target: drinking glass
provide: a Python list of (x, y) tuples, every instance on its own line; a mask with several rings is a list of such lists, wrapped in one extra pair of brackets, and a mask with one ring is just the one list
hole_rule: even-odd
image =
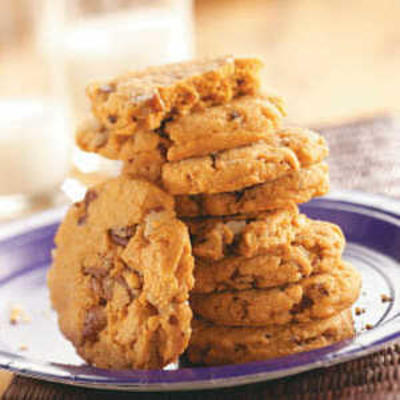
[(0, 4), (0, 219), (7, 219), (19, 215), (28, 210), (48, 205), (61, 193), (59, 189), (68, 169), (70, 144), (69, 123), (63, 94), (60, 90), (62, 86), (63, 74), (50, 60), (37, 43), (38, 21), (35, 1), (22, 0), (17, 2), (5, 1)]

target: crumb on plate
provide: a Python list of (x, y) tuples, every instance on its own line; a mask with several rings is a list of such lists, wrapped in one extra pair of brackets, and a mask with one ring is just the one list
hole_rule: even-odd
[(11, 325), (15, 325), (22, 322), (25, 323), (31, 322), (31, 318), (29, 316), (20, 305), (13, 305), (10, 311), (9, 322)]
[(356, 307), (355, 310), (355, 315), (358, 316), (364, 314), (366, 311), (366, 309), (361, 307)]
[(381, 294), (381, 299), (382, 303), (392, 302), (393, 300), (393, 298), (385, 294)]

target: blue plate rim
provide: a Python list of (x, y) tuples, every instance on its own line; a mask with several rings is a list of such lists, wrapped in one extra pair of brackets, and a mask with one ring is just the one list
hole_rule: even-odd
[[(182, 368), (178, 370), (144, 371), (113, 371), (85, 366), (70, 366), (62, 364), (42, 362), (0, 350), (0, 368), (39, 379), (73, 385), (114, 390), (149, 391), (178, 390), (191, 390), (233, 386), (282, 377), (321, 367), (325, 367), (364, 356), (400, 339), (400, 319), (396, 319), (389, 327), (384, 324), (354, 339), (320, 349), (277, 359), (242, 364), (214, 367)], [(387, 218), (400, 228), (400, 201), (383, 195), (370, 194), (357, 191), (336, 191), (325, 197), (313, 200), (315, 202), (332, 202), (359, 209), (367, 209)], [(10, 223), (0, 228), (0, 241), (4, 243), (13, 237), (59, 221), (68, 207), (64, 206)], [(340, 350), (346, 347), (346, 353)]]

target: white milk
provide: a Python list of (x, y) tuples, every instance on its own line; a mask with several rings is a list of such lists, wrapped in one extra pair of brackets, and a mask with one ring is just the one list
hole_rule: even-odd
[(40, 99), (4, 99), (0, 100), (0, 196), (20, 194), (30, 195), (43, 193), (53, 189), (63, 181), (68, 167), (69, 146), (70, 136), (66, 131), (68, 127), (63, 108), (50, 100)]
[[(69, 94), (75, 116), (80, 117), (88, 112), (88, 103), (85, 97), (84, 90), (90, 80), (113, 76), (131, 70), (140, 69), (147, 66), (179, 61), (191, 58), (193, 53), (192, 10), (190, 1), (186, 0), (147, 2), (140, 6), (117, 11), (96, 14), (65, 21), (64, 27), (58, 31), (56, 26), (46, 30), (42, 39), (42, 45), (46, 47), (53, 46), (52, 50), (53, 54), (58, 60), (63, 59), (66, 77), (66, 92)], [(50, 24), (55, 22), (50, 18)], [(53, 36), (52, 29), (56, 31)]]

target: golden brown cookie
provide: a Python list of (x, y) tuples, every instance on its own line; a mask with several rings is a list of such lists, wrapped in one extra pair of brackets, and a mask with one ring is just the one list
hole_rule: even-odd
[(119, 177), (94, 187), (88, 191), (84, 200), (71, 206), (55, 238), (56, 248), (48, 279), (52, 303), (58, 314), (60, 329), (74, 345), (78, 352), (88, 363), (105, 368), (160, 368), (176, 360), (187, 346), (191, 332), (190, 325), (192, 313), (188, 301), (188, 294), (193, 285), (193, 261), (187, 227), (175, 217), (173, 198), (152, 184), (142, 180), (130, 180), (124, 177)]
[(166, 163), (162, 169), (162, 178), (163, 186), (171, 193), (176, 195), (183, 194), (196, 194), (203, 193), (208, 194), (235, 191), (246, 187), (252, 186), (276, 179), (293, 171), (321, 162), (328, 155), (328, 148), (325, 140), (315, 132), (298, 128), (283, 130), (274, 134), (267, 136), (265, 140), (245, 146), (213, 153), (203, 157), (197, 157), (179, 161)]
[(193, 332), (187, 352), (188, 360), (194, 364), (213, 365), (233, 364), (264, 360), (312, 350), (330, 345), (352, 337), (355, 333), (351, 310), (346, 310), (330, 318), (304, 323), (293, 323), (282, 326), (254, 327), (229, 327), (217, 325), (202, 320), (194, 319), (192, 324)]
[(189, 228), (194, 255), (198, 258), (211, 261), (216, 261), (231, 256), (243, 256), (249, 258), (259, 255), (272, 254), (283, 254), (292, 246), (299, 246), (310, 251), (315, 251), (321, 256), (330, 256), (342, 253), (345, 243), (345, 238), (340, 228), (336, 225), (328, 222), (308, 219), (305, 215), (298, 213), (298, 208), (294, 206), (288, 208), (262, 212), (258, 214), (241, 214), (236, 216), (187, 218), (183, 219)]
[[(164, 121), (161, 127), (152, 131), (139, 130), (130, 136), (114, 134), (94, 120), (85, 121), (77, 130), (76, 140), (79, 147), (84, 151), (97, 153), (105, 157), (125, 161), (132, 174), (135, 172), (133, 167), (129, 167), (129, 160), (146, 148), (150, 151), (157, 150), (165, 156), (165, 161), (178, 161), (187, 158), (206, 155), (213, 152), (243, 146), (271, 136), (279, 128), (281, 120), (285, 113), (281, 98), (272, 96), (243, 96), (223, 105), (208, 108), (174, 119)], [(153, 155), (156, 162), (159, 157), (158, 153)]]
[[(244, 235), (237, 234), (227, 243), (220, 240), (213, 252), (212, 243), (206, 248), (193, 242), (193, 254), (200, 253), (201, 258), (197, 257), (195, 263), (195, 286), (191, 293), (207, 293), (231, 290), (260, 289), (283, 285), (296, 282), (312, 274), (329, 273), (339, 265), (345, 243), (345, 239), (339, 227), (331, 223), (306, 219), (301, 216), (293, 219), (302, 219), (302, 223), (294, 223), (294, 227), (282, 228), (282, 232), (289, 232), (285, 237), (278, 230), (278, 237), (274, 237), (276, 230), (271, 232), (270, 226), (266, 225), (265, 233), (249, 223), (242, 231), (248, 228)], [(207, 240), (218, 242), (217, 231), (215, 236), (209, 235)], [(232, 238), (228, 232), (223, 238)], [(224, 259), (219, 257), (222, 252)], [(245, 242), (250, 236), (250, 241)]]
[(328, 318), (348, 308), (355, 302), (359, 295), (361, 284), (361, 278), (359, 274), (350, 264), (342, 262), (329, 273), (313, 275), (302, 280), (297, 283), (269, 289), (252, 289), (240, 291), (231, 291), (207, 294), (192, 294), (191, 299), (191, 305), (194, 313), (214, 323), (221, 325), (240, 326), (247, 325), (251, 326), (280, 325), (296, 322), (307, 322), (317, 319)]
[(299, 169), (300, 165), (296, 156), (290, 149), (283, 147), (276, 148), (261, 142), (247, 146), (208, 155), (210, 156), (196, 158), (165, 164), (162, 169), (162, 179), (163, 185), (169, 193), (176, 195), (186, 194), (213, 193), (219, 193), (237, 190), (275, 179), (288, 173)]
[[(286, 208), (275, 210), (266, 211), (256, 214), (241, 214), (233, 216), (217, 217), (209, 217), (185, 218), (184, 221), (189, 228), (193, 249), (193, 253), (196, 257), (206, 260), (216, 261), (232, 255), (243, 255), (247, 257), (252, 257), (256, 255), (263, 254), (276, 250), (277, 248), (289, 245), (294, 238), (295, 234), (295, 230), (305, 217), (300, 218), (297, 206), (293, 204)], [(252, 240), (255, 243), (249, 243), (248, 239)], [(256, 233), (257, 238), (253, 237)]]
[(282, 130), (266, 136), (262, 141), (245, 146), (212, 153), (203, 157), (197, 157), (179, 161), (166, 163), (162, 168), (162, 183), (166, 190), (175, 195), (186, 194), (209, 194), (233, 191), (260, 184), (270, 180), (274, 180), (293, 171), (319, 163), (328, 155), (328, 148), (325, 140), (318, 134), (308, 130), (296, 128)]
[(257, 93), (260, 85), (259, 78), (259, 71), (262, 65), (258, 59), (237, 59), (230, 56), (224, 57), (171, 64), (157, 67), (150, 67), (140, 71), (134, 71), (104, 82), (94, 82), (87, 87), (87, 95), (91, 101), (93, 114), (108, 129), (117, 134), (130, 135), (139, 129), (148, 129), (152, 130), (160, 127), (162, 121), (176, 114), (186, 114), (195, 109), (202, 109), (209, 106), (225, 103), (237, 96)]
[(309, 201), (314, 197), (321, 196), (327, 193), (329, 189), (329, 181), (328, 168), (327, 164), (323, 162), (295, 171), (275, 180), (233, 192), (220, 193), (214, 194), (184, 195), (175, 197), (177, 214), (182, 217), (191, 217), (213, 215), (232, 215), (242, 213), (253, 213), (265, 210), (275, 209), (285, 207), (291, 203), (303, 203)]

